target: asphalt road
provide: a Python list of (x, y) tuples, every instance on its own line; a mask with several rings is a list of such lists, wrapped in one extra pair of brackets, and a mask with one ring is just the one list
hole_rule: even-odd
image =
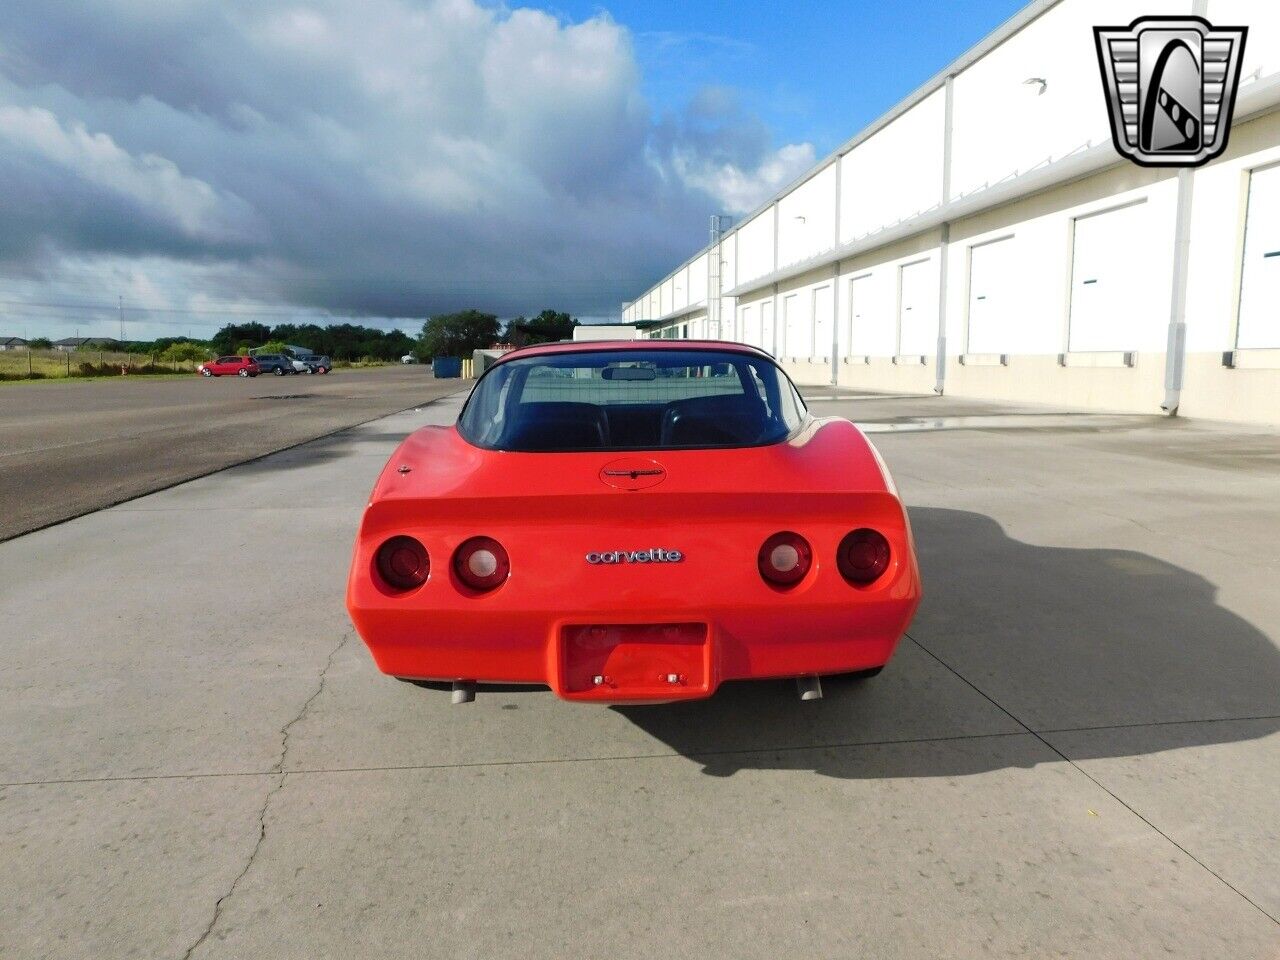
[(428, 367), (415, 365), (337, 371), (328, 375), (243, 378), (130, 379), (0, 385), (0, 540), (78, 515), (442, 396), (467, 386), (458, 380), (434, 381)]
[(406, 430), (455, 417), (461, 398), (449, 398), (0, 544), (0, 957), (120, 957), (691, 958), (1027, 958), (1275, 960), (1280, 954), (1280, 589), (1280, 440), (1273, 433), (1140, 417), (1104, 417), (931, 398), (814, 400), (818, 412), (848, 414), (872, 432), (908, 503), (925, 576), (925, 602), (893, 661), (874, 681), (828, 685), (825, 700), (801, 704), (791, 683), (728, 684), (709, 702), (614, 709), (565, 704), (546, 692), (487, 693), (469, 705), (380, 676), (346, 619), (341, 601), (351, 542), (371, 481)]

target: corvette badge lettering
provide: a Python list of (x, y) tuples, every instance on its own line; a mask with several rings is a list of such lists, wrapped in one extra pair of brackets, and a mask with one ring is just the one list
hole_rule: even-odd
[(591, 565), (636, 563), (678, 563), (684, 559), (684, 555), (681, 551), (658, 548), (653, 548), (646, 551), (619, 551), (593, 552), (586, 555), (586, 561)]

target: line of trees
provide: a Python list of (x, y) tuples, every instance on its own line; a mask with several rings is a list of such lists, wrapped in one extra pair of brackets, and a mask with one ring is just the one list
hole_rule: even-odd
[(550, 310), (544, 310), (536, 316), (531, 318), (518, 317), (508, 323), (506, 330), (507, 341), (519, 346), (544, 342), (552, 342), (571, 339), (578, 322), (567, 313)]
[[(498, 343), (510, 343), (517, 346), (570, 339), (578, 322), (569, 313), (547, 309), (532, 317), (519, 316), (504, 323), (494, 314), (472, 309), (434, 316), (425, 321), (417, 339), (399, 330), (390, 331), (348, 323), (323, 326), (312, 324), (281, 324), (273, 326), (255, 322), (226, 324), (207, 341), (181, 336), (123, 343), (118, 350), (168, 361), (203, 360), (210, 356), (254, 352), (281, 353), (287, 345), (302, 346), (340, 362), (364, 359), (394, 361), (410, 353), (423, 360), (438, 356), (470, 356), (473, 350), (489, 348)], [(48, 338), (36, 338), (30, 342), (34, 349), (51, 348)]]
[(208, 342), (182, 336), (159, 338), (153, 341), (130, 341), (121, 347), (122, 352), (141, 355), (148, 355), (154, 358), (168, 362), (179, 361), (201, 361), (209, 358), (212, 353), (212, 347)]
[(397, 360), (403, 355), (414, 352), (419, 343), (401, 330), (389, 331), (348, 323), (323, 326), (312, 324), (280, 324), (272, 327), (259, 323), (225, 325), (210, 339), (211, 346), (215, 353), (226, 354), (259, 349), (269, 345), (281, 347), (286, 344), (302, 346), (336, 360), (348, 361), (366, 358), (385, 361)]
[[(77, 353), (98, 354), (106, 352), (121, 353), (150, 357), (154, 360), (172, 361), (203, 360), (212, 355), (213, 347), (209, 342), (185, 337), (167, 337), (149, 341), (130, 341), (122, 343), (92, 340), (77, 348)], [(28, 343), (30, 350), (51, 350), (54, 344), (48, 337), (34, 337)]]
[(547, 309), (532, 317), (519, 316), (504, 323), (494, 314), (474, 309), (432, 316), (424, 322), (421, 333), (416, 339), (398, 330), (387, 331), (348, 323), (325, 326), (310, 324), (282, 324), (271, 327), (260, 323), (228, 324), (216, 333), (209, 344), (216, 353), (232, 353), (273, 347), (276, 353), (287, 343), (304, 346), (337, 360), (371, 359), (389, 361), (411, 353), (424, 360), (439, 356), (468, 357), (475, 349), (485, 349), (501, 342), (523, 345), (569, 339), (578, 323), (569, 313)]
[(439, 356), (469, 356), (474, 350), (488, 348), (499, 342), (511, 343), (518, 346), (569, 339), (578, 323), (570, 314), (548, 309), (531, 318), (517, 317), (503, 325), (495, 314), (470, 309), (463, 311), (433, 316), (424, 323), (418, 346), (418, 354), (424, 358)]

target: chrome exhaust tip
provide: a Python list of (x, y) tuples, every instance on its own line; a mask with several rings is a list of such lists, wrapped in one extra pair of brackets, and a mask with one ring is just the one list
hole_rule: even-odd
[(820, 677), (813, 675), (796, 677), (797, 688), (799, 696), (802, 701), (818, 700), (823, 698), (823, 694)]

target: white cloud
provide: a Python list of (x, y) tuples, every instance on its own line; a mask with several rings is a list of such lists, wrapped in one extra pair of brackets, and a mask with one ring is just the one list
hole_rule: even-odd
[(679, 151), (672, 157), (673, 165), (684, 182), (718, 199), (721, 207), (726, 213), (739, 214), (748, 212), (813, 166), (815, 159), (814, 148), (810, 143), (787, 145), (769, 154), (754, 167), (747, 169), (731, 162), (715, 162), (694, 153)]
[(603, 316), (701, 244), (708, 212), (738, 212), (755, 205), (813, 161), (811, 145), (773, 146), (765, 127), (743, 114), (729, 91), (712, 90), (681, 113), (658, 116), (641, 95), (641, 73), (630, 32), (604, 13), (575, 24), (534, 8), (509, 9), (467, 0), (314, 0), (284, 6), (249, 0), (188, 0), (161, 8), (134, 0), (85, 0), (74, 5), (10, 0), (0, 6), (0, 45), (13, 54), (0, 63), (0, 272), (38, 261), (42, 272), (57, 273), (52, 260), (129, 260), (172, 275), (173, 285), (196, 295), (211, 275), (176, 266), (218, 264), (217, 279), (300, 308), (369, 315), (412, 316), (473, 304), (505, 314), (554, 307)]
[(134, 156), (119, 147), (107, 133), (90, 133), (82, 123), (73, 122), (65, 127), (52, 112), (40, 108), (0, 107), (0, 148), (26, 152), (45, 162), (57, 165), (76, 178), (127, 199), (153, 214), (169, 220), (188, 237), (219, 242), (246, 238), (252, 218), (248, 207), (236, 197), (222, 196), (205, 181), (183, 175), (175, 164), (153, 153)]

